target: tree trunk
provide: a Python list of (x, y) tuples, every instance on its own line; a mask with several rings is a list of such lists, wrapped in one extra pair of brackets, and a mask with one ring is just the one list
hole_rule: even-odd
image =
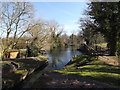
[(115, 43), (111, 43), (110, 46), (110, 54), (111, 56), (115, 56), (116, 54), (116, 44)]
[(108, 45), (109, 43), (110, 54), (111, 56), (115, 56), (116, 55), (117, 45), (117, 40), (115, 36), (117, 35), (113, 34), (112, 34), (110, 38), (109, 36), (109, 41)]

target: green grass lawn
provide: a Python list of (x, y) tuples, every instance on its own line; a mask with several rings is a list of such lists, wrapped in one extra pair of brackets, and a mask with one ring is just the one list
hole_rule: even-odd
[(102, 43), (98, 44), (94, 44), (101, 47), (107, 47), (107, 43)]
[(65, 69), (60, 70), (56, 70), (53, 72), (57, 72), (67, 74), (71, 74), (76, 75), (82, 77), (88, 78), (100, 81), (106, 83), (113, 85), (118, 86), (120, 87), (120, 67), (116, 67), (116, 66), (109, 65), (99, 60), (98, 60), (94, 57), (90, 57), (86, 55), (79, 55), (81, 56), (77, 56), (73, 58), (71, 63), (66, 66)]
[(0, 60), (2, 56), (3, 55), (2, 51), (0, 51)]

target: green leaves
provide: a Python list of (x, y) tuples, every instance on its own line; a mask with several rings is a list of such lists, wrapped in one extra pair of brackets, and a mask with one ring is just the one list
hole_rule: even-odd
[(94, 19), (95, 23), (94, 21), (94, 24), (98, 24), (99, 28), (98, 26), (99, 29), (96, 29), (96, 31), (101, 32), (105, 37), (109, 45), (110, 51), (110, 55), (115, 55), (115, 54), (117, 50), (117, 48), (115, 48), (120, 46), (117, 46), (117, 41), (118, 43), (117, 37), (119, 37), (118, 34), (119, 30), (118, 26), (119, 28), (120, 17), (119, 17), (120, 15), (119, 10), (119, 6), (120, 6), (118, 2), (93, 2), (89, 4), (90, 11), (89, 9), (88, 14), (89, 15), (91, 16), (89, 17), (93, 17), (90, 19)]

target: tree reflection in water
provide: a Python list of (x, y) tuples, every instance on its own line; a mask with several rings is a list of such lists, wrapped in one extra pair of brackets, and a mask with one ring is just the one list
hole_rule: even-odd
[(68, 48), (56, 48), (51, 51), (48, 51), (47, 56), (49, 60), (49, 64), (46, 68), (45, 70), (53, 70), (62, 69), (64, 66), (65, 65), (70, 61), (70, 58), (71, 60), (74, 55), (78, 55), (82, 54), (82, 53), (78, 51), (74, 48), (72, 47), (73, 48), (70, 47)]

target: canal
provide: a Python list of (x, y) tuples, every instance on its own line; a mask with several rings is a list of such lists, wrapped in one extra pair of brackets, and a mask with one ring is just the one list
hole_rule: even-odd
[(49, 65), (44, 69), (46, 70), (50, 70), (48, 71), (55, 70), (62, 69), (72, 58), (74, 55), (81, 55), (82, 53), (81, 52), (76, 50), (76, 48), (72, 47), (68, 47), (70, 48), (56, 48), (51, 51), (47, 51), (47, 56), (49, 61)]

